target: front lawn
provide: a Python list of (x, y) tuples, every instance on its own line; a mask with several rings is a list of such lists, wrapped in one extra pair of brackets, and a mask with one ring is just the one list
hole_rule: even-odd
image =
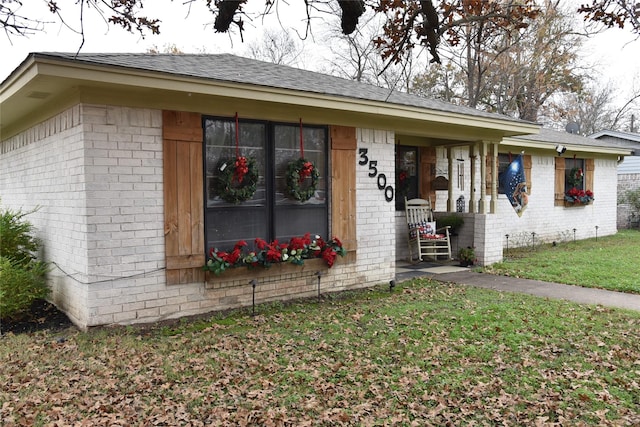
[(483, 271), (488, 273), (567, 284), (640, 294), (640, 232), (636, 230), (621, 230), (615, 235), (590, 239), (558, 243), (554, 246), (549, 244), (512, 249), (505, 253), (505, 261), (484, 268)]
[(640, 425), (640, 313), (588, 306), (417, 279), (402, 284), (391, 294), (384, 288), (325, 296), (321, 302), (311, 301), (258, 307), (255, 319), (245, 313), (201, 320), (184, 320), (170, 326), (148, 328), (120, 327), (61, 334), (7, 335), (0, 338), (0, 419), (4, 425), (172, 425), (287, 425), (294, 426), (315, 425)]

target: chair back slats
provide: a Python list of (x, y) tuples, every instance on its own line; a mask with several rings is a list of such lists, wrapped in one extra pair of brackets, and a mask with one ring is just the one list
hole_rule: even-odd
[[(451, 260), (451, 246), (450, 242), (449, 225), (437, 230), (433, 234), (433, 227), (429, 233), (428, 223), (434, 223), (433, 209), (430, 200), (422, 199), (415, 199), (407, 200), (405, 196), (405, 208), (408, 231), (409, 257), (410, 262), (422, 261), (424, 256), (436, 259), (440, 256), (445, 256)], [(417, 260), (414, 259), (414, 249), (416, 252)]]
[(423, 199), (415, 199), (407, 200), (405, 197), (405, 208), (407, 221), (407, 225), (412, 224), (416, 224), (424, 222), (433, 222), (433, 213), (430, 201)]

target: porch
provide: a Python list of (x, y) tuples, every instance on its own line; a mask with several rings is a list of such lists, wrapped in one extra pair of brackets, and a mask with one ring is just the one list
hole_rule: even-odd
[(499, 157), (499, 142), (494, 140), (466, 141), (438, 140), (398, 135), (396, 139), (395, 161), (396, 165), (396, 184), (397, 188), (395, 220), (396, 226), (396, 257), (397, 263), (409, 259), (407, 228), (404, 206), (404, 198), (419, 198), (431, 200), (438, 228), (443, 227), (445, 220), (455, 220), (459, 225), (451, 229), (451, 245), (452, 255), (455, 259), (460, 248), (474, 247), (478, 265), (486, 265), (502, 260), (503, 236), (504, 224), (500, 223), (497, 215), (499, 204), (507, 201), (498, 199), (498, 171), (502, 161)]

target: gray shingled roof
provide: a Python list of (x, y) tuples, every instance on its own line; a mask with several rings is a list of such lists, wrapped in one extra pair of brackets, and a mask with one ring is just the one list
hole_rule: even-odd
[(541, 128), (539, 134), (534, 134), (519, 136), (513, 138), (541, 142), (547, 142), (557, 144), (596, 147), (628, 148), (623, 145), (595, 139), (562, 131), (553, 130), (545, 128)]
[(521, 120), (418, 96), (382, 88), (367, 84), (319, 73), (227, 54), (195, 54), (173, 55), (168, 54), (102, 53), (35, 53), (35, 58), (48, 58), (102, 66), (110, 66), (212, 80), (286, 89), (362, 100), (383, 102), (463, 115), (523, 123), (528, 123)]

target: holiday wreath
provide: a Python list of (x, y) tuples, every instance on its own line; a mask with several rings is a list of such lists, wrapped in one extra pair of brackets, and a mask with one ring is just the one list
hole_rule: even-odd
[(251, 199), (255, 193), (259, 174), (258, 175), (255, 159), (242, 156), (238, 156), (235, 160), (222, 160), (218, 168), (218, 175), (214, 181), (214, 192), (227, 202), (236, 204)]
[[(286, 181), (287, 185), (286, 190), (286, 194), (293, 199), (304, 202), (310, 199), (314, 194), (317, 188), (319, 177), (319, 173), (313, 163), (301, 157), (298, 159), (289, 163), (287, 168), (286, 177)], [(310, 182), (305, 187), (306, 178), (310, 178)]]
[(584, 174), (582, 169), (580, 168), (575, 167), (571, 169), (569, 173), (568, 182), (571, 187), (581, 187), (582, 185)]

